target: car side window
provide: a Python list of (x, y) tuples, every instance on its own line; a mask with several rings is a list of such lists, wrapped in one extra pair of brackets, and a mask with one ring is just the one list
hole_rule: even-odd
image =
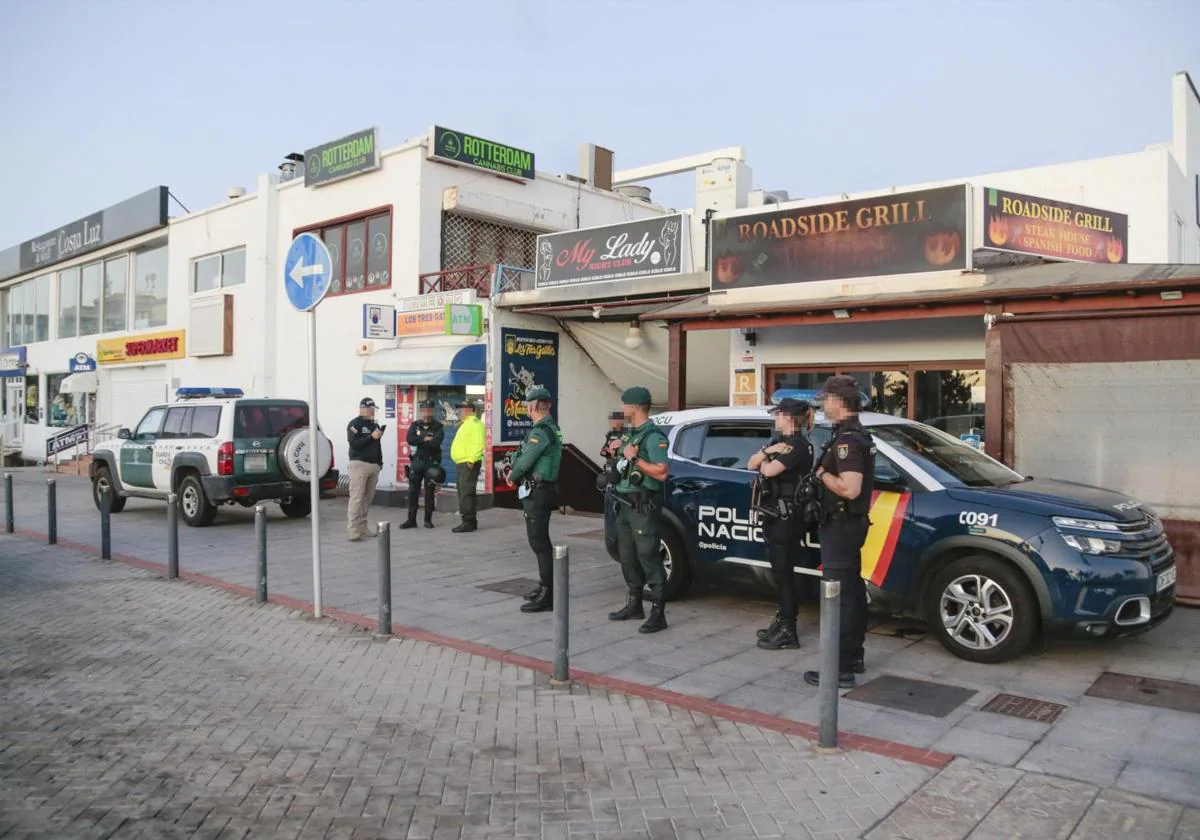
[(693, 461), (700, 461), (706, 429), (705, 424), (699, 423), (680, 430), (676, 437), (674, 453), (677, 457)]
[(195, 438), (212, 438), (217, 436), (219, 429), (221, 410), (221, 406), (197, 406), (192, 411), (189, 437)]
[(139, 424), (133, 438), (136, 440), (153, 441), (158, 436), (167, 409), (161, 407), (152, 409), (148, 412)]
[(885, 456), (877, 452), (874, 459), (874, 476), (876, 483), (890, 485), (894, 487), (907, 487), (907, 480), (898, 467)]
[(161, 439), (173, 439), (186, 437), (188, 407), (174, 407), (167, 410), (166, 417), (163, 423), (161, 433), (157, 436)]
[(748, 460), (757, 451), (768, 442), (772, 435), (772, 427), (766, 424), (740, 423), (713, 423), (708, 426), (699, 460), (705, 465), (732, 469), (747, 469)]

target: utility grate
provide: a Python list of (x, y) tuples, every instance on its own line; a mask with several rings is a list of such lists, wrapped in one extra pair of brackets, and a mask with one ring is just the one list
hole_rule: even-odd
[(479, 585), (478, 588), (487, 591), (510, 595), (524, 595), (533, 589), (538, 586), (538, 581), (533, 579), (519, 577), (511, 579), (488, 584)]
[(888, 675), (882, 675), (846, 693), (844, 698), (900, 710), (937, 717), (945, 717), (977, 693), (973, 690), (955, 686)]
[(1109, 672), (1103, 672), (1088, 690), (1086, 695), (1177, 711), (1200, 714), (1200, 685), (1196, 684)]
[(1024, 720), (1050, 724), (1055, 722), (1060, 715), (1067, 709), (1066, 705), (1010, 694), (1000, 693), (987, 702), (982, 708), (983, 711), (999, 714)]

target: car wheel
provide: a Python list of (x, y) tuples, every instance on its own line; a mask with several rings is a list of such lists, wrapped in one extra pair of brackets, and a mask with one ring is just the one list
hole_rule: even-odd
[(307, 497), (295, 497), (286, 501), (281, 501), (279, 504), (281, 510), (287, 518), (303, 518), (308, 516), (311, 512), (311, 499)]
[(217, 512), (216, 506), (211, 504), (207, 498), (200, 480), (198, 476), (193, 473), (184, 476), (178, 487), (178, 502), (180, 514), (184, 522), (191, 527), (205, 527), (211, 524), (215, 519)]
[(1027, 582), (1020, 571), (1003, 560), (983, 555), (957, 558), (937, 573), (927, 592), (926, 614), (933, 632), (948, 650), (962, 659), (983, 663), (998, 663), (1016, 658), (1028, 648), (1038, 628), (1039, 620), (1036, 601)]
[(93, 486), (93, 497), (97, 510), (101, 510), (101, 492), (106, 489), (109, 495), (110, 513), (119, 513), (124, 509), (127, 499), (116, 492), (108, 468), (103, 466), (97, 468), (94, 473), (92, 482)]
[(666, 574), (665, 599), (669, 601), (677, 600), (684, 596), (690, 587), (692, 580), (692, 570), (682, 542), (673, 527), (664, 523), (661, 527), (660, 552)]

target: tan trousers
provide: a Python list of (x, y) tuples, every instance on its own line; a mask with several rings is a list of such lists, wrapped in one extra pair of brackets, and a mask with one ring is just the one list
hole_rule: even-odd
[(381, 469), (380, 465), (355, 460), (349, 462), (350, 494), (348, 509), (348, 534), (350, 538), (370, 536), (374, 534), (374, 528), (369, 527), (367, 520), (368, 510), (373, 500)]

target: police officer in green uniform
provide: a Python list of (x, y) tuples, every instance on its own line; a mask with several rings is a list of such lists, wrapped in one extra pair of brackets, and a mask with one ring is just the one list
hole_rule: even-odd
[(667, 628), (665, 617), (665, 595), (666, 575), (660, 551), (660, 517), (663, 487), (668, 477), (668, 444), (666, 436), (649, 418), (651, 395), (648, 389), (639, 386), (627, 389), (621, 396), (627, 430), (617, 467), (620, 480), (615, 489), (617, 504), (617, 543), (623, 575), (627, 586), (626, 606), (608, 615), (610, 620), (644, 619), (643, 591), (648, 588), (651, 601), (650, 615), (639, 628), (640, 633), (655, 633)]
[(432, 519), (435, 505), (436, 477), (445, 475), (441, 467), (442, 449), (445, 432), (443, 424), (434, 418), (435, 405), (431, 399), (420, 404), (421, 419), (410, 425), (406, 438), (411, 454), (407, 519), (399, 528), (406, 529), (415, 528), (421, 489), (424, 484), (425, 505), (424, 526), (429, 529), (434, 527)]
[[(839, 672), (838, 683), (842, 689), (855, 686), (855, 674), (865, 672), (864, 644), (867, 627), (867, 598), (862, 573), (861, 550), (869, 529), (869, 515), (874, 483), (874, 447), (869, 434), (859, 421), (860, 393), (858, 383), (852, 376), (840, 375), (828, 378), (820, 395), (825, 416), (834, 423), (833, 436), (816, 473), (823, 486), (822, 504), (824, 517), (818, 531), (824, 579), (840, 582)], [(819, 671), (806, 671), (803, 678), (811, 685), (820, 685)]]
[(517, 486), (524, 513), (528, 540), (538, 562), (539, 586), (527, 598), (520, 610), (525, 613), (549, 612), (553, 607), (553, 546), (548, 532), (551, 513), (556, 504), (558, 477), (562, 454), (562, 434), (550, 413), (551, 395), (545, 387), (535, 386), (527, 391), (525, 395), (533, 425), (524, 438), (515, 456), (507, 480), (510, 485)]

